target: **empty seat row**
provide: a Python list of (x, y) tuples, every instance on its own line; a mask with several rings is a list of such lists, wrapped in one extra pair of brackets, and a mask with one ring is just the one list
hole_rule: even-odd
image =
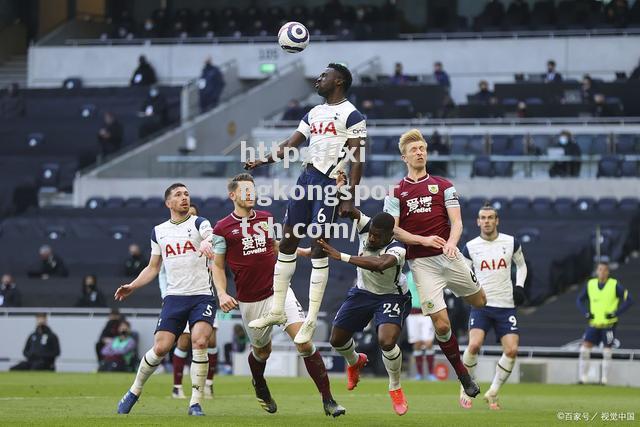
[(515, 197), (511, 199), (499, 197), (494, 198), (476, 197), (472, 197), (466, 200), (461, 198), (461, 205), (463, 210), (474, 212), (478, 210), (487, 203), (500, 211), (518, 212), (523, 213), (534, 212), (536, 215), (542, 213), (551, 213), (566, 214), (582, 212), (597, 212), (605, 214), (621, 211), (634, 212), (640, 208), (640, 199), (629, 197), (618, 200), (614, 198), (602, 198), (598, 200), (586, 197), (575, 199), (564, 197), (554, 199), (547, 197), (536, 197), (532, 199), (525, 197)]

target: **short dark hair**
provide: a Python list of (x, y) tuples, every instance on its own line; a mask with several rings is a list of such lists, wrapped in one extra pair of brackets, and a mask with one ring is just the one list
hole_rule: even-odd
[(252, 175), (248, 173), (241, 173), (232, 178), (227, 187), (229, 192), (234, 192), (238, 187), (238, 183), (241, 182), (250, 182), (254, 183), (254, 179)]
[(596, 267), (600, 265), (606, 266), (608, 270), (609, 269), (610, 271), (610, 266), (608, 262), (606, 261), (598, 261), (596, 265)]
[(393, 231), (395, 224), (395, 220), (393, 216), (386, 212), (382, 212), (374, 216), (371, 222), (372, 227), (387, 231)]
[(167, 200), (170, 196), (173, 190), (180, 187), (186, 187), (187, 186), (181, 183), (175, 183), (171, 185), (165, 190), (164, 197), (164, 199)]
[(553, 65), (554, 67), (556, 66), (556, 62), (553, 60), (548, 60), (547, 63), (549, 65)]
[(497, 219), (499, 216), (498, 209), (497, 209), (492, 205), (488, 202), (487, 202), (479, 209), (479, 213), (481, 211), (489, 211), (489, 210), (494, 212)]
[(345, 93), (349, 90), (352, 84), (352, 75), (350, 71), (347, 67), (342, 64), (336, 63), (331, 63), (326, 67), (336, 70), (341, 76), (344, 82), (343, 89)]

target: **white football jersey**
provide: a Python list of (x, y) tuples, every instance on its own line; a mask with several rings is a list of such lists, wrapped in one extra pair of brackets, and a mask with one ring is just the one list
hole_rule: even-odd
[(163, 296), (170, 295), (213, 295), (212, 286), (206, 256), (197, 256), (200, 243), (212, 235), (212, 228), (210, 222), (204, 218), (196, 216), (189, 216), (179, 223), (175, 223), (170, 220), (154, 227), (151, 234), (151, 255), (161, 255), (166, 272), (166, 290)]
[(344, 170), (349, 158), (345, 158), (347, 150), (345, 146), (347, 140), (353, 138), (366, 139), (367, 134), (365, 120), (361, 113), (346, 99), (336, 104), (323, 104), (316, 106), (305, 115), (298, 126), (297, 131), (304, 135), (309, 141), (309, 148), (306, 163), (311, 164), (317, 169), (331, 178), (336, 178), (339, 171)]
[(487, 306), (503, 308), (514, 308), (511, 268), (513, 262), (517, 268), (516, 279), (516, 286), (524, 286), (527, 270), (523, 253), (520, 243), (512, 236), (500, 232), (497, 238), (491, 242), (479, 236), (468, 242), (464, 247), (463, 254), (469, 264), (473, 269), (481, 286), (484, 290), (487, 298)]
[(406, 279), (402, 273), (402, 269), (404, 265), (405, 261), (406, 250), (403, 244), (395, 240), (393, 240), (387, 245), (377, 250), (371, 250), (367, 246), (371, 218), (362, 213), (357, 224), (357, 228), (360, 236), (359, 256), (366, 256), (379, 257), (380, 255), (387, 254), (393, 255), (396, 259), (396, 264), (380, 273), (357, 267), (357, 272), (356, 287), (377, 294), (406, 294), (408, 290)]

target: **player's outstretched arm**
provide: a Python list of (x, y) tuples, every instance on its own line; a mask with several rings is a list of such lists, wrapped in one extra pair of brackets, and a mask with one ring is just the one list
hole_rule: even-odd
[(440, 249), (443, 248), (446, 242), (442, 237), (436, 235), (432, 236), (422, 236), (413, 234), (403, 229), (398, 226), (399, 221), (399, 217), (395, 217), (394, 238), (397, 240), (407, 245), (421, 245), (427, 247), (432, 247)]
[(246, 161), (244, 168), (246, 170), (252, 170), (264, 164), (268, 164), (273, 163), (278, 159), (283, 159), (287, 148), (296, 148), (304, 142), (306, 141), (306, 136), (297, 130), (293, 134), (279, 145), (274, 159), (272, 154), (268, 154), (266, 161), (264, 160), (258, 159), (254, 161)]
[(372, 256), (353, 256), (339, 252), (339, 251), (321, 239), (316, 240), (326, 254), (331, 258), (349, 263), (368, 270), (381, 273), (385, 270), (397, 264), (397, 259), (394, 255), (384, 254), (376, 257)]
[(146, 285), (154, 279), (156, 278), (160, 271), (162, 261), (162, 257), (159, 255), (151, 255), (149, 263), (131, 283), (120, 286), (116, 291), (113, 298), (118, 301), (122, 301), (137, 289)]
[(227, 283), (225, 271), (225, 254), (220, 254), (216, 253), (210, 267), (213, 277), (214, 284), (216, 291), (220, 308), (226, 313), (238, 307), (238, 303), (236, 299), (227, 294)]

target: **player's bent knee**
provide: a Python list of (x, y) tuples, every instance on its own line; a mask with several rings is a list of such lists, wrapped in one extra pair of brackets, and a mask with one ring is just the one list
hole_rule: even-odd
[(392, 338), (384, 337), (380, 337), (378, 341), (380, 348), (384, 351), (390, 351), (394, 348), (396, 344), (396, 340)]
[(471, 354), (478, 354), (480, 351), (481, 345), (477, 343), (474, 343), (470, 342), (467, 348)]
[(509, 348), (505, 348), (504, 353), (507, 357), (511, 358), (515, 358), (517, 357), (518, 349), (517, 347), (507, 347)]
[(204, 336), (206, 337), (192, 337), (192, 348), (195, 349), (204, 349), (208, 347), (208, 337)]
[(315, 348), (313, 344), (314, 343), (308, 342), (307, 343), (301, 344), (296, 344), (296, 348), (299, 355), (303, 357), (307, 357), (313, 354)]

